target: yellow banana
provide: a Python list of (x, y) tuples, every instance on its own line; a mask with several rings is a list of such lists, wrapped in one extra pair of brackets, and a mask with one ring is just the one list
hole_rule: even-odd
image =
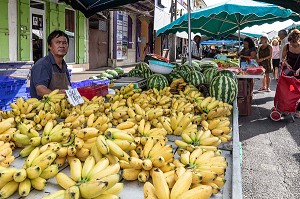
[(77, 183), (70, 178), (70, 177), (65, 174), (61, 172), (56, 175), (56, 180), (57, 182), (62, 188), (67, 189), (70, 187), (75, 185)]
[(0, 197), (3, 198), (8, 198), (16, 192), (19, 186), (19, 183), (12, 180), (13, 181), (8, 182), (5, 186), (1, 188), (0, 193)]
[(20, 183), (18, 189), (19, 194), (21, 197), (25, 197), (28, 196), (31, 190), (31, 184), (30, 179), (27, 178), (21, 182)]

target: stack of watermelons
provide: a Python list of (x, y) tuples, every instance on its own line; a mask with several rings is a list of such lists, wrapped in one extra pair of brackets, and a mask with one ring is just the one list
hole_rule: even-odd
[(103, 72), (96, 76), (92, 76), (88, 79), (116, 79), (123, 75), (124, 73), (124, 69), (121, 68), (121, 67), (117, 67), (113, 69), (108, 69), (104, 72)]
[(129, 70), (128, 76), (131, 77), (139, 77), (148, 78), (153, 74), (154, 74), (150, 69), (148, 64), (144, 62), (142, 62), (138, 63), (135, 67), (135, 68), (130, 71)]

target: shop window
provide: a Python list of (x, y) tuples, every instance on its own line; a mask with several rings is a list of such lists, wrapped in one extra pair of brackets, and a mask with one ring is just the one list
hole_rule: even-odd
[(66, 9), (65, 12), (65, 32), (69, 37), (69, 47), (67, 55), (65, 57), (65, 61), (68, 63), (75, 63), (75, 12), (74, 10)]
[(157, 2), (158, 7), (162, 8), (166, 8), (166, 7), (162, 2), (162, 0), (157, 0), (158, 4)]
[(107, 21), (106, 20), (102, 20), (97, 18), (92, 18), (92, 16), (89, 20), (89, 28), (94, 29), (95, 29), (106, 32), (108, 31)]

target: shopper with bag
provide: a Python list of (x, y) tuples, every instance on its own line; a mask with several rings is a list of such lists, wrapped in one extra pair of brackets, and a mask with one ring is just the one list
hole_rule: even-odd
[(294, 76), (298, 79), (300, 79), (300, 74), (299, 76), (300, 70), (300, 31), (297, 29), (295, 29), (291, 31), (291, 32), (288, 36), (288, 38), (289, 44), (286, 44), (283, 49), (282, 55), (283, 69), (283, 73), (288, 76)]
[(263, 66), (265, 70), (265, 74), (263, 79), (262, 80), (262, 87), (257, 91), (264, 91), (271, 92), (270, 85), (270, 73), (272, 73), (271, 63), (272, 53), (272, 49), (271, 45), (268, 44), (268, 39), (267, 35), (262, 35), (260, 38), (260, 42), (261, 44), (258, 50), (258, 57), (257, 61), (261, 67), (262, 66)]

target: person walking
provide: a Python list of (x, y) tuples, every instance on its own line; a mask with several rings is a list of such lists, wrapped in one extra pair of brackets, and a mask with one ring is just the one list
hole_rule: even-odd
[(273, 74), (273, 78), (274, 80), (278, 80), (278, 71), (280, 60), (280, 47), (279, 43), (277, 39), (273, 39), (272, 42), (272, 58)]
[(259, 65), (264, 67), (265, 71), (264, 77), (262, 80), (262, 87), (257, 91), (264, 91), (271, 92), (270, 85), (270, 75), (268, 74), (272, 73), (271, 63), (272, 53), (272, 49), (271, 45), (268, 44), (268, 38), (266, 35), (262, 35), (260, 38), (260, 42), (261, 44), (258, 50), (258, 57), (257, 61), (259, 64)]
[(278, 73), (281, 74), (282, 62), (283, 58), (282, 60), (282, 55), (284, 46), (288, 43), (288, 39), (287, 36), (288, 34), (286, 30), (283, 29), (278, 32), (278, 36), (280, 41), (280, 62), (279, 66), (278, 70), (279, 69)]
[(254, 42), (250, 37), (246, 37), (243, 42), (243, 44), (244, 48), (240, 51), (242, 52), (237, 53), (237, 55), (240, 59), (240, 66), (243, 70), (244, 68), (243, 64), (244, 64), (248, 62), (252, 59), (256, 59), (257, 55), (255, 46)]
[(49, 34), (47, 39), (48, 47), (48, 55), (38, 60), (33, 66), (31, 70), (30, 87), (30, 93), (31, 97), (41, 99), (45, 95), (50, 93), (56, 89), (60, 89), (58, 93), (65, 93), (65, 92), (70, 84), (70, 79), (66, 62), (64, 61), (64, 57), (68, 51), (69, 39), (68, 35), (64, 32), (60, 30), (56, 30)]

